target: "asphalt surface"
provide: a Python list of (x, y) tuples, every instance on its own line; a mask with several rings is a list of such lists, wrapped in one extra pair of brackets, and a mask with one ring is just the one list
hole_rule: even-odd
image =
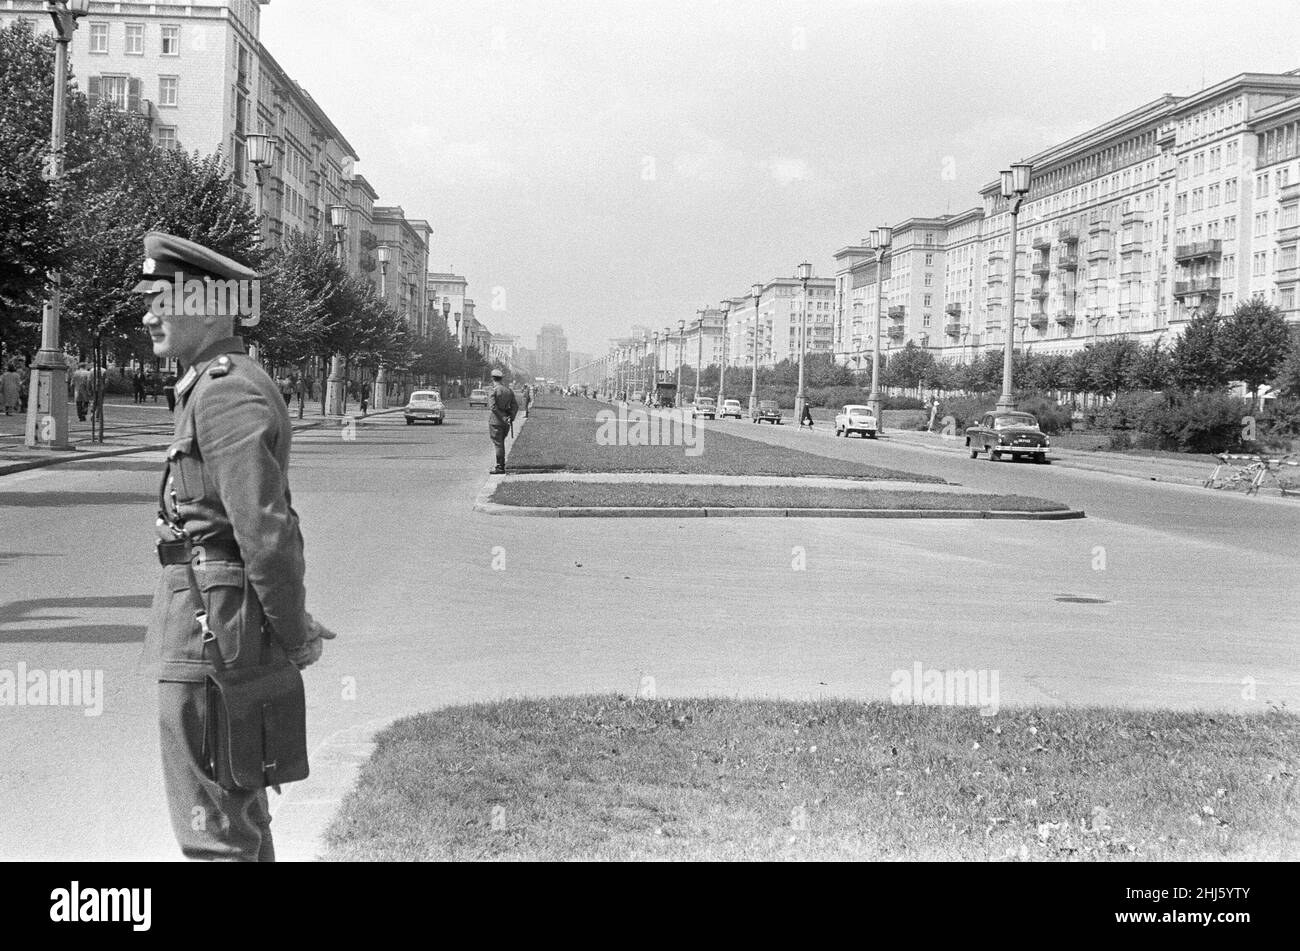
[[(1295, 615), (1297, 509), (1286, 504), (1042, 466), (967, 460), (963, 454), (726, 421), (737, 435), (785, 441), (811, 451), (872, 456), (880, 464), (943, 476), (978, 490), (1042, 495), (1087, 510), (1089, 518), (1072, 522), (908, 522), (796, 519), (553, 520), (480, 515), (470, 509), (492, 460), (483, 411), (452, 402), (446, 425), (408, 427), (394, 414), (364, 421), (353, 429), (315, 429), (296, 435), (291, 481), (307, 544), (309, 608), (340, 635), (306, 676), (314, 776), (272, 799), (280, 857), (309, 859), (377, 728), (399, 716), (447, 704), (520, 696), (654, 689), (660, 695), (889, 698), (893, 672), (924, 668), (999, 671), (1001, 704), (1048, 703), (1262, 711), (1272, 704), (1300, 702)], [(162, 800), (153, 686), (136, 671), (154, 580), (152, 510), (161, 453), (141, 453), (0, 477), (0, 669), (103, 671), (103, 714), (89, 717), (76, 707), (0, 706), (0, 858), (175, 858)]]

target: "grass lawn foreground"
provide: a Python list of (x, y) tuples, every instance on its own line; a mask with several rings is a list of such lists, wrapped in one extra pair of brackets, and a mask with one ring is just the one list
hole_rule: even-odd
[(509, 701), (443, 709), (400, 720), (386, 729), (327, 833), (326, 860), (800, 860), (805, 859), (1130, 860), (1285, 859), (1300, 856), (1300, 719), (1280, 710), (1253, 716), (1089, 708), (1004, 708), (990, 718), (969, 707), (910, 706), (846, 701), (646, 700), (599, 696)]

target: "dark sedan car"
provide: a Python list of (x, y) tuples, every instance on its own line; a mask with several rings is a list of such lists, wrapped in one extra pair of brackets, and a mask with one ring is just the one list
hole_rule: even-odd
[(1023, 457), (1029, 457), (1040, 463), (1048, 463), (1049, 439), (1041, 430), (1035, 417), (1027, 413), (1007, 411), (985, 413), (976, 425), (969, 427), (966, 431), (966, 445), (972, 458), (977, 458), (980, 451), (987, 449), (990, 461), (996, 461), (1003, 455), (1011, 456), (1013, 461)]
[(752, 422), (757, 423), (764, 421), (774, 424), (780, 425), (782, 421), (781, 411), (776, 401), (772, 400), (759, 400), (751, 413)]

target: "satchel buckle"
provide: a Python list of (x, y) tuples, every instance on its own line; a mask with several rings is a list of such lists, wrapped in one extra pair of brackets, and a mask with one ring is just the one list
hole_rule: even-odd
[(195, 611), (195, 619), (199, 626), (202, 633), (202, 641), (205, 645), (215, 640), (215, 635), (209, 625), (206, 611)]

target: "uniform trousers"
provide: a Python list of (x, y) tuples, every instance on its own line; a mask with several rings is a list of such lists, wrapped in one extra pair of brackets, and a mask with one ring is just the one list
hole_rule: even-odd
[(206, 776), (202, 755), (206, 708), (206, 686), (203, 682), (159, 682), (159, 708), (163, 774), (172, 826), (184, 856), (192, 860), (268, 862), (275, 860), (266, 790), (228, 792)]

